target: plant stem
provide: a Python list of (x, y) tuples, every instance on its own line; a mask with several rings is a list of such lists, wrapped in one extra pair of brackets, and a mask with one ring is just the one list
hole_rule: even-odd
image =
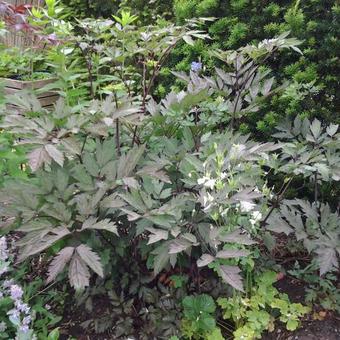
[(291, 177), (281, 188), (275, 201), (265, 218), (262, 220), (260, 224), (263, 226), (264, 226), (268, 219), (275, 209), (276, 208), (278, 207), (281, 202), (283, 198), (285, 193), (292, 181), (293, 177)]
[(318, 196), (318, 174), (319, 173), (315, 172), (314, 177), (314, 197), (315, 203), (317, 206)]
[[(120, 123), (118, 117), (115, 121), (116, 133), (116, 142), (117, 156), (119, 157), (121, 155), (120, 142)], [(116, 109), (118, 109), (118, 102), (117, 95), (118, 94), (114, 93), (115, 102), (116, 106)]]

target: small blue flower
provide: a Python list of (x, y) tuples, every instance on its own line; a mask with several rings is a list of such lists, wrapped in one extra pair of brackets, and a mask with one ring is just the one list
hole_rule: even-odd
[(4, 324), (6, 323), (2, 321), (1, 323), (0, 321), (0, 333), (5, 332), (7, 328), (6, 324)]
[(22, 323), (24, 325), (29, 325), (31, 322), (31, 316), (27, 316), (23, 318)]
[(191, 70), (194, 72), (200, 72), (198, 71), (202, 70), (202, 63), (200, 62), (195, 62), (195, 61), (191, 63)]
[(27, 325), (22, 325), (20, 328), (20, 329), (23, 333), (27, 333), (29, 330), (29, 326)]
[(30, 309), (30, 308), (27, 304), (22, 302), (23, 301), (17, 300), (15, 303), (16, 308), (21, 312), (27, 314), (29, 313)]
[(21, 287), (17, 285), (12, 285), (10, 288), (10, 293), (11, 297), (13, 300), (17, 300), (21, 299), (21, 298), (23, 295), (23, 291)]

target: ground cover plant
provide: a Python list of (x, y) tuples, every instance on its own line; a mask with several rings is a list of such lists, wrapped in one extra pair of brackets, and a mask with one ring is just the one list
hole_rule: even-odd
[[(192, 19), (181, 25), (139, 25), (137, 16), (125, 10), (106, 19), (69, 20), (60, 6), (49, 0), (47, 9), (39, 10), (30, 9), (25, 18), (32, 28), (48, 22), (47, 31), (56, 43), (46, 51), (42, 66), (55, 73), (56, 81), (43, 88), (59, 92), (60, 98), (52, 108), (44, 109), (33, 92), (22, 92), (1, 98), (1, 163), (0, 200), (1, 222), (0, 271), (4, 294), (0, 298), (0, 325), (9, 337), (21, 339), (69, 339), (87, 335), (96, 340), (100, 334), (113, 339), (256, 339), (281, 327), (289, 331), (295, 331), (304, 319), (319, 312), (319, 306), (333, 314), (338, 309), (337, 278), (339, 266), (339, 208), (332, 197), (338, 193), (336, 186), (340, 179), (340, 132), (337, 124), (299, 116), (283, 117), (268, 141), (259, 139), (257, 134), (244, 133), (244, 120), (267, 107), (272, 97), (281, 92), (283, 87), (270, 70), (270, 63), (289, 53), (301, 54), (301, 42), (286, 32), (231, 50), (212, 48), (209, 52), (210, 66), (208, 70), (199, 59), (192, 60), (189, 71), (171, 69), (173, 84), (165, 94), (160, 96), (159, 85), (172, 54), (183, 44), (195, 46), (212, 38), (201, 28), (212, 19)], [(306, 281), (308, 291), (306, 301), (294, 301), (277, 287), (288, 276)], [(12, 111), (8, 104), (14, 105), (21, 110)]]

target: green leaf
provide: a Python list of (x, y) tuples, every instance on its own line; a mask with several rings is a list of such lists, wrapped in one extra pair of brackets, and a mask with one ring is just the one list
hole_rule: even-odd
[(55, 328), (55, 329), (51, 331), (48, 335), (47, 340), (58, 340), (60, 336), (59, 328)]
[(98, 176), (100, 169), (93, 155), (89, 154), (90, 153), (85, 153), (85, 154), (83, 157), (83, 163), (86, 169), (91, 176), (96, 177)]
[(153, 254), (155, 254), (153, 268), (154, 266), (154, 275), (156, 275), (160, 273), (165, 267), (169, 262), (170, 258), (170, 256), (168, 252), (168, 248), (167, 244), (162, 244), (162, 245), (155, 249), (152, 253)]
[(292, 331), (296, 330), (298, 328), (299, 324), (300, 323), (296, 320), (291, 319), (287, 321), (286, 326), (287, 330)]

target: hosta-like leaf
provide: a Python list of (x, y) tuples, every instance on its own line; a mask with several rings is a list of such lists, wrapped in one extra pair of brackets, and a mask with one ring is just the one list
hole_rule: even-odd
[(81, 290), (88, 286), (89, 286), (90, 273), (85, 262), (76, 254), (72, 258), (69, 268), (69, 279), (71, 286), (75, 288), (75, 290)]
[(91, 248), (84, 244), (82, 244), (76, 248), (76, 251), (79, 255), (82, 260), (96, 273), (101, 277), (103, 277), (104, 276), (103, 269), (102, 265), (100, 261), (100, 258)]
[(250, 254), (250, 252), (246, 250), (230, 249), (225, 249), (227, 250), (222, 250), (218, 252), (217, 251), (216, 257), (224, 259), (241, 257), (246, 256)]
[(66, 265), (70, 260), (74, 252), (74, 247), (66, 247), (60, 251), (54, 258), (51, 263), (48, 270), (48, 274), (47, 283), (49, 283), (55, 279), (59, 273), (61, 273)]
[(244, 292), (243, 288), (242, 279), (241, 275), (239, 274), (241, 270), (236, 266), (221, 265), (220, 268), (220, 274), (223, 280), (234, 288), (243, 292)]
[(203, 267), (207, 265), (216, 259), (211, 255), (209, 254), (204, 254), (200, 257), (201, 258), (197, 260), (197, 266), (199, 267)]

